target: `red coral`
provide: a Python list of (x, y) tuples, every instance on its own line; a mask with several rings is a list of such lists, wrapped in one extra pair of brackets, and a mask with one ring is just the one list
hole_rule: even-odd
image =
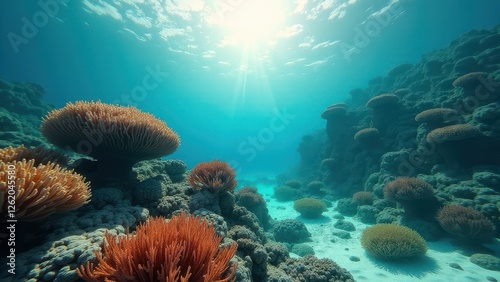
[(201, 282), (219, 282), (234, 281), (235, 267), (228, 273), (229, 267), (229, 262), (237, 250), (237, 244), (232, 244), (230, 248), (219, 249), (222, 238), (216, 235), (215, 229), (206, 222), (193, 216), (188, 216), (184, 213), (166, 222), (164, 218), (152, 218), (145, 224), (139, 226), (135, 235), (129, 234), (125, 237), (118, 238), (114, 235), (106, 234), (107, 244), (103, 246), (104, 258), (100, 253), (96, 253), (97, 259), (97, 265), (90, 263), (77, 269), (77, 274), (86, 281), (159, 281), (182, 282), (192, 281)]

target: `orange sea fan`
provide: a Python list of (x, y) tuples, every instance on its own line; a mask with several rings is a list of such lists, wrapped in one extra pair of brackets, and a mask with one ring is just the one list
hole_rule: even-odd
[[(24, 161), (15, 161), (10, 163), (0, 162), (0, 210), (3, 215), (7, 213), (7, 204), (10, 199), (8, 196), (12, 196), (10, 191), (15, 191), (15, 218), (19, 220), (29, 221), (41, 219), (55, 213), (59, 213), (74, 210), (89, 202), (91, 194), (89, 188), (89, 183), (85, 182), (83, 177), (78, 174), (60, 167), (54, 163), (42, 164), (35, 166), (35, 160)], [(10, 181), (9, 175), (13, 175), (16, 177), (11, 185)], [(13, 189), (9, 188), (13, 184)]]
[(164, 218), (151, 218), (147, 223), (139, 225), (135, 235), (129, 234), (124, 237), (117, 238), (117, 236), (106, 234), (106, 243), (103, 247), (104, 256), (100, 253), (96, 253), (97, 259), (97, 265), (88, 262), (77, 270), (78, 275), (87, 281), (132, 281), (195, 282), (218, 282), (235, 281), (236, 265), (230, 270), (229, 262), (236, 252), (238, 246), (234, 243), (228, 248), (220, 248), (222, 237), (217, 236), (215, 230), (207, 221), (183, 213), (166, 222)]
[(207, 189), (214, 193), (221, 193), (227, 191), (232, 191), (236, 188), (237, 184), (236, 178), (236, 173), (230, 167), (227, 163), (215, 160), (211, 162), (201, 163), (194, 167), (189, 176), (188, 175), (188, 180), (191, 186), (196, 189)]

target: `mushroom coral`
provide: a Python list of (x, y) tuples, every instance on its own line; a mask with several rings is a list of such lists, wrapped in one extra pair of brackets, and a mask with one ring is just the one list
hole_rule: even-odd
[(435, 108), (431, 109), (425, 110), (415, 116), (415, 121), (419, 123), (427, 123), (428, 125), (435, 126), (442, 125), (454, 122), (460, 120), (458, 112), (456, 110), (448, 108)]
[(437, 151), (442, 157), (445, 163), (451, 166), (457, 166), (470, 167), (476, 165), (482, 165), (487, 164), (496, 165), (500, 164), (500, 159), (497, 157), (500, 152), (500, 146), (497, 139), (485, 136), (482, 133), (477, 127), (466, 124), (458, 124), (437, 128), (428, 133), (426, 137), (426, 141), (435, 146)]
[(135, 108), (104, 104), (100, 102), (77, 102), (67, 104), (64, 108), (52, 111), (44, 118), (41, 128), (42, 133), (49, 142), (61, 148), (73, 151), (97, 159), (98, 167), (96, 172), (98, 176), (120, 178), (125, 179), (129, 178), (132, 167), (138, 161), (153, 159), (171, 154), (179, 147), (180, 140), (177, 134), (162, 121), (147, 113), (142, 112)]
[(373, 108), (373, 115), (372, 126), (379, 129), (380, 131), (384, 131), (388, 126), (392, 122), (396, 119), (400, 109), (399, 101), (399, 97), (391, 93), (387, 93), (379, 95), (372, 98), (366, 103), (366, 107)]

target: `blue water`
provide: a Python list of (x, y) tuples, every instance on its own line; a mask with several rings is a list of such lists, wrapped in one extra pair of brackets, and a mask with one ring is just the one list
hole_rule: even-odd
[(451, 40), (472, 29), (486, 29), (500, 23), (500, 1), (487, 0), (467, 1), (413, 1), (409, 0), (373, 1), (366, 0), (332, 1), (180, 1), (140, 0), (116, 1), (87, 0), (40, 0), (36, 1), (2, 1), (0, 5), (0, 78), (9, 81), (37, 82), (46, 89), (44, 100), (60, 108), (70, 101), (91, 100), (135, 106), (163, 120), (181, 136), (182, 146), (168, 158), (184, 160), (190, 168), (200, 162), (216, 159), (231, 162), (241, 175), (263, 175), (280, 173), (298, 164), (299, 156), (296, 150), (302, 136), (324, 128), (326, 122), (319, 117), (324, 108), (330, 104), (348, 99), (350, 89), (366, 86), (368, 80), (379, 75), (384, 75), (394, 66), (404, 63), (416, 63), (422, 54), (448, 46)]

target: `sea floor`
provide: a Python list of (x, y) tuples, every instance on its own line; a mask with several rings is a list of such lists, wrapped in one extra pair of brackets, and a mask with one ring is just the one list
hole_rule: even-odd
[[(362, 247), (360, 241), (361, 234), (366, 227), (371, 226), (361, 222), (354, 217), (345, 216), (345, 220), (353, 223), (357, 227), (355, 231), (350, 232), (351, 239), (342, 239), (331, 234), (336, 229), (332, 226), (337, 220), (332, 217), (338, 213), (335, 209), (337, 203), (333, 202), (333, 207), (323, 213), (324, 217), (316, 220), (304, 219), (293, 208), (293, 202), (278, 202), (272, 197), (274, 186), (262, 184), (256, 186), (267, 202), (270, 215), (274, 220), (297, 219), (304, 222), (311, 235), (311, 241), (306, 243), (312, 246), (318, 258), (330, 258), (340, 266), (348, 270), (354, 277), (356, 281), (371, 281), (411, 282), (415, 281), (446, 282), (500, 281), (500, 272), (484, 269), (470, 262), (465, 250), (453, 245), (452, 239), (442, 239), (436, 242), (428, 242), (428, 251), (425, 257), (415, 260), (408, 261), (388, 262), (378, 260), (369, 256)], [(500, 253), (500, 241), (496, 239), (496, 243), (484, 245), (494, 251), (497, 257)], [(459, 264), (462, 270), (451, 267), (451, 263)], [(360, 261), (351, 261), (352, 256), (358, 257)]]

